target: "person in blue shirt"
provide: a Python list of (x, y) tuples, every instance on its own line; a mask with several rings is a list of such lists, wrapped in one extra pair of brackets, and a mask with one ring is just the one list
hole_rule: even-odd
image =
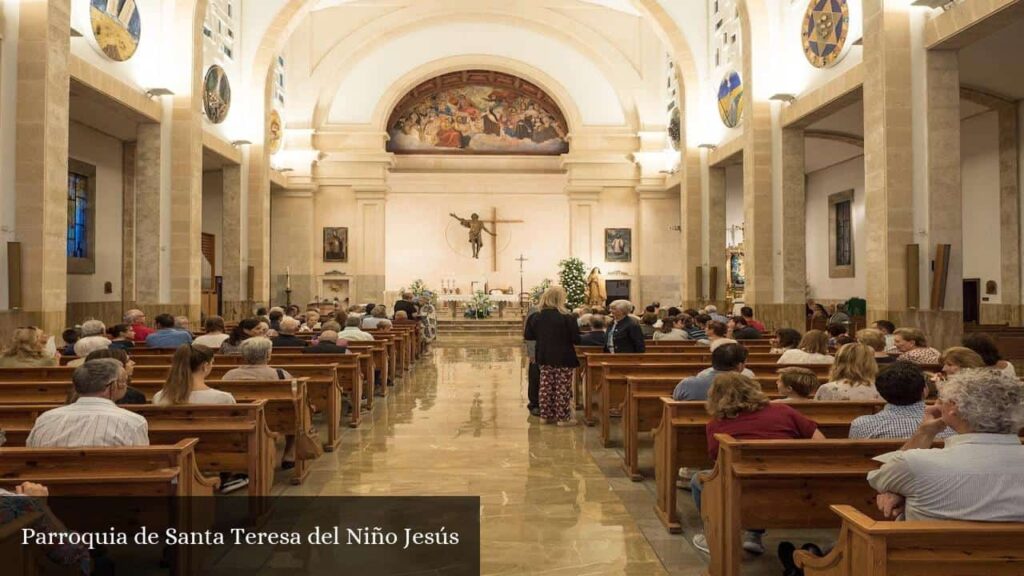
[(171, 314), (158, 314), (154, 320), (157, 330), (147, 336), (145, 341), (148, 348), (176, 348), (183, 344), (191, 344), (193, 339), (189, 332), (175, 328), (175, 319)]
[(748, 353), (746, 348), (738, 344), (724, 344), (713, 350), (711, 359), (712, 369), (703, 371), (696, 376), (683, 379), (676, 387), (673, 392), (673, 400), (700, 401), (707, 400), (707, 394), (716, 376), (724, 373), (744, 371)]

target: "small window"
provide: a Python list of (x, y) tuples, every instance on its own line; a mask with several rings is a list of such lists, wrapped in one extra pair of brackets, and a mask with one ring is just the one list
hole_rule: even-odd
[(203, 26), (203, 34), (208, 38), (212, 38), (212, 31), (205, 23)]
[(223, 46), (222, 49), (223, 53), (229, 58), (233, 58), (233, 53), (231, 49), (227, 46)]
[(854, 277), (854, 236), (852, 211), (854, 198), (853, 189), (843, 192), (829, 195), (829, 232), (830, 248), (829, 277), (838, 278)]
[(74, 172), (68, 172), (68, 214), (67, 237), (67, 256), (71, 258), (88, 258), (88, 218), (89, 196), (88, 192), (89, 182), (88, 176)]

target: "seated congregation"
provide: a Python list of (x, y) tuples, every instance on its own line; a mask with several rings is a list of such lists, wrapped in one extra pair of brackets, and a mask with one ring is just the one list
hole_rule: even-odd
[[(735, 316), (723, 316), (713, 305), (698, 311), (648, 305), (640, 313), (626, 300), (612, 301), (607, 308), (566, 309), (564, 289), (551, 287), (526, 321), (524, 336), (530, 353), (530, 410), (544, 424), (574, 425), (578, 409), (587, 425), (598, 425), (603, 447), (621, 446), (622, 467), (634, 482), (654, 476), (657, 498), (654, 513), (671, 533), (683, 532), (683, 515), (702, 528), (688, 536), (694, 547), (709, 555), (709, 573), (715, 576), (741, 574), (744, 552), (754, 557), (766, 554), (765, 529), (833, 529), (800, 549), (783, 541), (777, 549), (784, 574), (859, 574), (863, 542), (882, 544), (872, 552), (886, 556), (886, 534), (904, 534), (904, 541), (889, 541), (889, 548), (946, 546), (945, 534), (966, 534), (960, 557), (950, 551), (945, 574), (976, 574), (980, 564), (965, 568), (974, 549), (1009, 551), (1000, 567), (1020, 566), (1024, 527), (1024, 386), (1011, 363), (1001, 357), (996, 339), (983, 332), (967, 332), (960, 345), (937, 351), (922, 330), (881, 320), (857, 330), (850, 318), (831, 317), (825, 329), (766, 328), (746, 306)], [(923, 558), (901, 558), (905, 570), (928, 568)], [(677, 498), (681, 489), (693, 497)]]
[[(361, 413), (372, 410), (374, 397), (385, 397), (426, 349), (418, 323), (404, 310), (396, 320), (388, 319), (383, 305), (370, 305), (322, 315), (316, 310), (272, 308), (230, 325), (217, 315), (205, 319), (203, 331), (191, 331), (186, 318), (159, 313), (151, 326), (141, 310), (129, 310), (120, 324), (108, 327), (93, 318), (63, 332), (61, 342), (35, 327), (18, 328), (8, 335), (0, 357), (0, 440), (0, 487), (5, 495), (90, 495), (96, 480), (90, 477), (82, 458), (105, 458), (103, 450), (116, 450), (126, 467), (102, 472), (110, 481), (130, 484), (140, 471), (131, 469), (132, 456), (172, 450), (194, 453), (195, 496), (216, 487), (222, 494), (247, 488), (248, 496), (268, 496), (275, 481), (275, 468), (286, 471), (281, 479), (298, 485), (307, 477), (309, 464), (324, 452), (338, 449), (341, 420), (358, 427)], [(55, 460), (43, 476), (25, 463), (45, 456)], [(47, 554), (71, 565), (83, 561), (78, 553)], [(189, 495), (184, 478), (174, 481), (179, 495)]]

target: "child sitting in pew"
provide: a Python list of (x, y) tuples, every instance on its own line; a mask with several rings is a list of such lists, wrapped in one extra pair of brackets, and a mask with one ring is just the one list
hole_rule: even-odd
[(809, 401), (813, 400), (819, 384), (816, 374), (810, 369), (798, 367), (787, 367), (778, 370), (779, 377), (778, 384), (778, 392), (784, 396), (772, 402), (787, 403)]

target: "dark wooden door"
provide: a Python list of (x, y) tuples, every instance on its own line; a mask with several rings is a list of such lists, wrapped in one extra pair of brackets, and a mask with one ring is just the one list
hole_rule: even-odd
[(964, 323), (972, 323), (976, 324), (980, 323), (980, 300), (981, 296), (980, 289), (980, 279), (975, 278), (973, 279), (963, 279), (963, 319)]

